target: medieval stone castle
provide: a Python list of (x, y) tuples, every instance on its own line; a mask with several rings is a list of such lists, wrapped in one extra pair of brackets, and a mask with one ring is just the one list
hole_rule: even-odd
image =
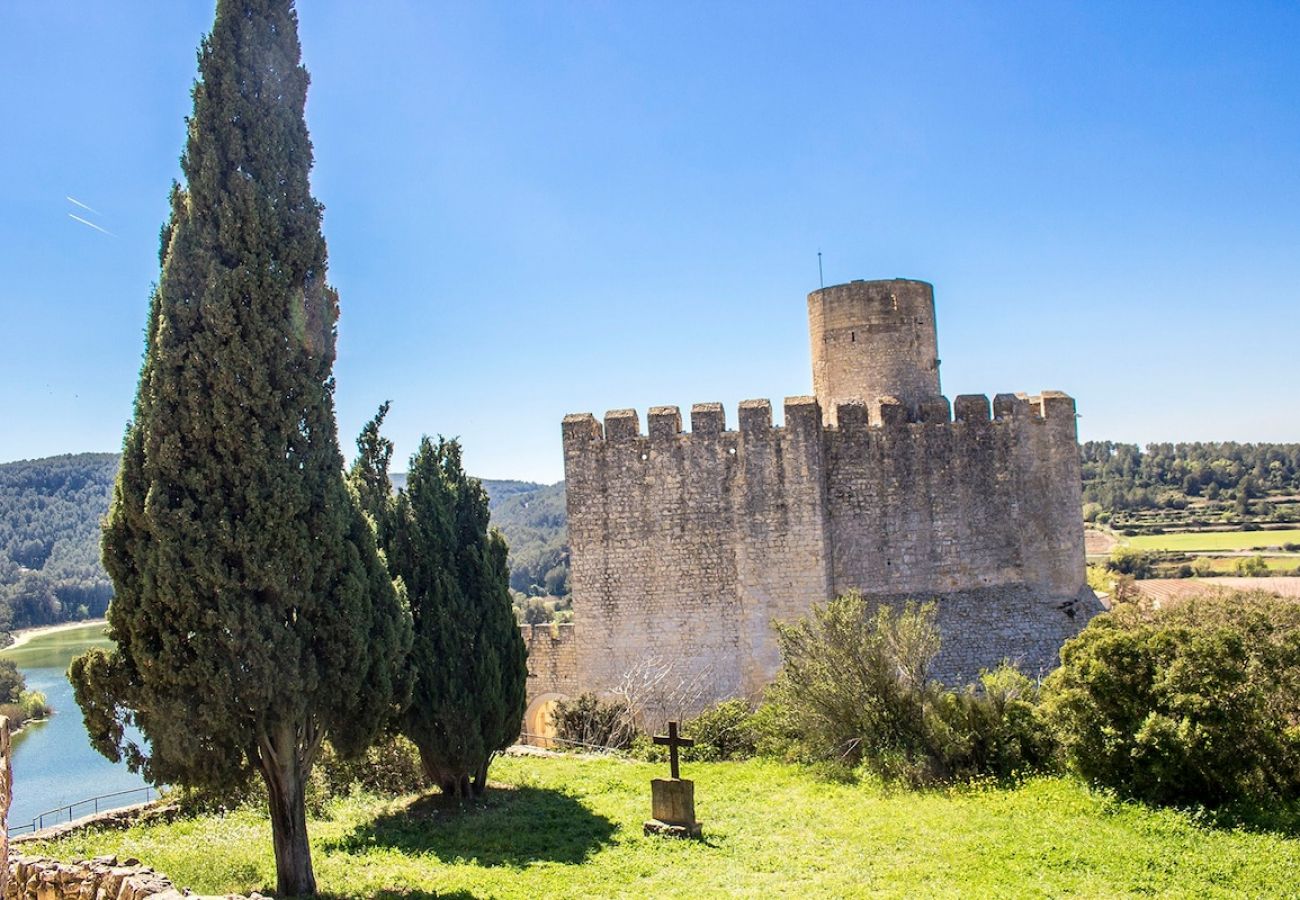
[(524, 628), (530, 647), (530, 707), (524, 730), (537, 733), (548, 701), (585, 691), (608, 692), (649, 656), (698, 686), (698, 702), (759, 694), (780, 666), (772, 622), (806, 615), (810, 605), (855, 588), (879, 603), (935, 599), (943, 643), (935, 675), (951, 682), (969, 678), (1007, 658), (1031, 673), (1053, 667), (1061, 644), (1101, 608), (1086, 583), (1074, 399), (1058, 392), (958, 397), (951, 405), (940, 390), (933, 288), (923, 281), (855, 281), (808, 295), (814, 395), (786, 398), (780, 427), (767, 400), (742, 401), (734, 431), (718, 402), (693, 405), (687, 433), (678, 407), (653, 407), (644, 434), (635, 410), (611, 410), (601, 424), (591, 414), (569, 415), (562, 421), (574, 616), (572, 626)]

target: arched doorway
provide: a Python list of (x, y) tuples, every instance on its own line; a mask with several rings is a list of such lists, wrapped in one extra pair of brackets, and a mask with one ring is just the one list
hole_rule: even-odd
[(534, 746), (545, 747), (555, 746), (554, 738), (556, 731), (550, 718), (557, 702), (570, 699), (565, 695), (553, 692), (548, 692), (535, 697), (529, 704), (525, 712), (523, 732), (521, 742)]

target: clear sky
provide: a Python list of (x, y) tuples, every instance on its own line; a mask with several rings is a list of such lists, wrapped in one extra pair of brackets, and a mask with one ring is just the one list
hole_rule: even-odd
[[(647, 406), (723, 400), (734, 428), (737, 400), (810, 392), (805, 294), (818, 286), (817, 252), (822, 250), (827, 285), (857, 278), (917, 277), (935, 284), (945, 393), (1064, 390), (1078, 397), (1083, 439), (1300, 441), (1300, 6), (1293, 3), (465, 3), (311, 0), (300, 8), (304, 60), (313, 78), (306, 115), (317, 153), (312, 185), (324, 206), (331, 279), (341, 293), (337, 402), (341, 444), (350, 457), (356, 432), (383, 399), (394, 401), (388, 428), (403, 462), (423, 432), (461, 436), (468, 469), (482, 476), (554, 481), (563, 475), (558, 422), (568, 412)], [(149, 286), (158, 276), (157, 237), (183, 142), (198, 41), (211, 22), (211, 2), (49, 2), (0, 5), (0, 161), (0, 460), (118, 448), (136, 384)]]

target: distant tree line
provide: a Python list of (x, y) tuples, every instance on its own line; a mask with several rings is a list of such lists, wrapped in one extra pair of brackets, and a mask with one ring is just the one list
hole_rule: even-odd
[[(100, 523), (106, 513), (120, 458), (117, 454), (85, 453), (0, 464), (0, 631), (104, 616), (113, 588), (100, 560)], [(569, 597), (564, 485), (487, 479), (481, 483), (490, 497), (491, 526), (499, 528), (509, 544), (510, 584), (522, 617), (529, 615), (536, 621), (550, 621), (555, 615), (556, 599)], [(396, 489), (405, 487), (404, 473), (392, 476)]]
[(1274, 495), (1300, 494), (1300, 444), (1190, 443), (1151, 443), (1141, 450), (1137, 445), (1105, 441), (1089, 441), (1082, 444), (1083, 500), (1108, 512), (1186, 506), (1192, 498), (1236, 501), (1243, 509), (1250, 501)]

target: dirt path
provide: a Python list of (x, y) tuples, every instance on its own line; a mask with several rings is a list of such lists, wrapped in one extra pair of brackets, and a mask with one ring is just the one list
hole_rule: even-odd
[(13, 642), (3, 649), (15, 649), (42, 635), (94, 625), (106, 625), (106, 619), (83, 620), (47, 626), (42, 626), (22, 629), (12, 632)]

